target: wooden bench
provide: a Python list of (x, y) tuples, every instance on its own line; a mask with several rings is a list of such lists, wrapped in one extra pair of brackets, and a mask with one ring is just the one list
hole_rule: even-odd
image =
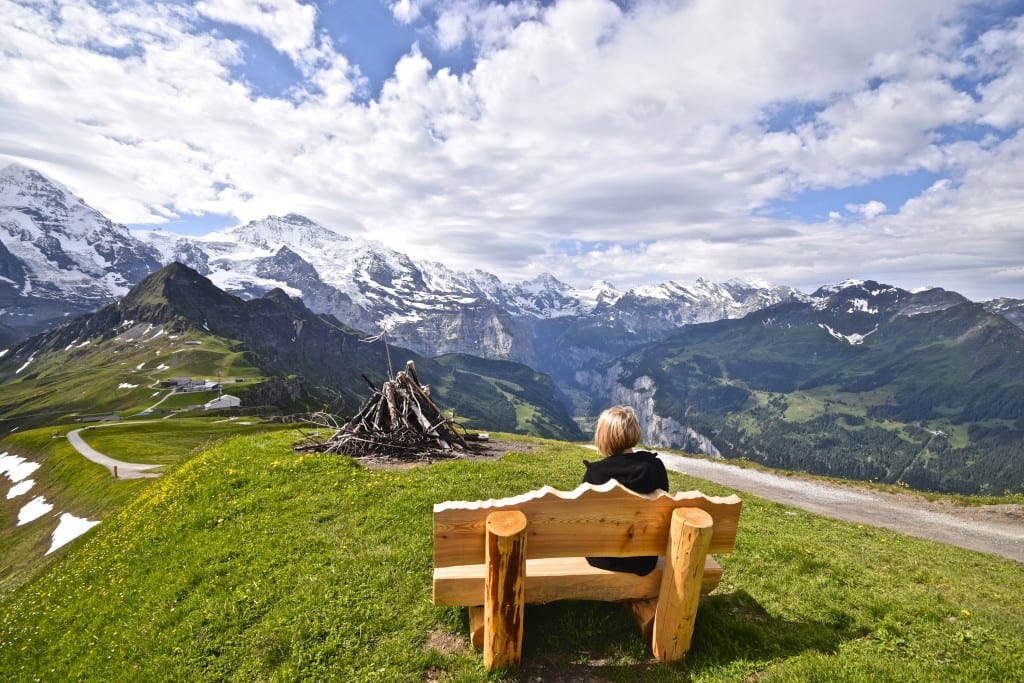
[[(449, 501), (433, 506), (434, 569), (432, 602), (439, 606), (468, 606), (472, 643), (484, 652), (484, 665), (489, 669), (520, 665), (524, 605), (564, 599), (629, 602), (656, 657), (663, 662), (678, 661), (689, 649), (699, 596), (718, 587), (722, 568), (707, 554), (732, 552), (741, 508), (739, 497), (707, 497), (698, 491), (642, 495), (633, 492), (612, 481), (599, 485), (584, 484), (569, 493), (547, 487), (510, 498), (482, 501)], [(601, 570), (587, 564), (586, 556), (631, 556), (662, 555), (657, 568), (647, 576)]]

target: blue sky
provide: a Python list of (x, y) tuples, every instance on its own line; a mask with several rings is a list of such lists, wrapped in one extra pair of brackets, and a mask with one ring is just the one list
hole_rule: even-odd
[(197, 3), (69, 0), (0, 0), (0, 162), (19, 161), (60, 181), (109, 217), (134, 228), (201, 234), (274, 214), (301, 213), (341, 233), (376, 239), (397, 250), (462, 269), (482, 268), (511, 281), (549, 272), (580, 287), (603, 278), (621, 288), (669, 280), (751, 278), (810, 289), (852, 277), (874, 277), (907, 288), (938, 284), (976, 299), (1024, 295), (1024, 2), (760, 0), (728, 4), (715, 0), (332, 0), (203, 0)]

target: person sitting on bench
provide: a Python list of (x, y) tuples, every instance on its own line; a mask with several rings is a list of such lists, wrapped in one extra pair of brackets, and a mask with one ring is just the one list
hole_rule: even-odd
[[(615, 406), (602, 412), (597, 422), (594, 440), (598, 451), (607, 457), (597, 462), (583, 461), (586, 469), (583, 479), (584, 483), (603, 484), (612, 479), (634, 492), (645, 494), (660, 490), (668, 491), (669, 484), (666, 468), (655, 452), (633, 449), (641, 441), (641, 430), (635, 412), (629, 406)], [(643, 576), (651, 572), (657, 565), (658, 556), (637, 556), (633, 557), (587, 557), (590, 566), (613, 571), (628, 572)]]

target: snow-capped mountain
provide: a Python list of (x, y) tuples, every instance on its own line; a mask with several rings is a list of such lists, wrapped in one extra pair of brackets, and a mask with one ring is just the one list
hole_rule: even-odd
[[(161, 252), (163, 262), (178, 260), (206, 275), (219, 287), (245, 297), (258, 296), (276, 287), (302, 298), (313, 310), (333, 314), (345, 323), (372, 333), (387, 330), (394, 342), (424, 353), (464, 352), (491, 358), (517, 360), (551, 373), (574, 352), (562, 346), (557, 364), (537, 349), (546, 346), (547, 336), (564, 334), (566, 328), (585, 323), (591, 329), (613, 328), (626, 330), (631, 346), (652, 341), (682, 325), (740, 316), (796, 294), (795, 290), (733, 281), (721, 285), (700, 279), (691, 288), (672, 282), (622, 292), (606, 281), (579, 290), (547, 274), (528, 281), (507, 284), (485, 271), (459, 272), (435, 262), (418, 262), (375, 241), (341, 235), (304, 217), (295, 214), (274, 216), (199, 238), (186, 238), (155, 230), (139, 236)], [(606, 349), (597, 334), (588, 334), (586, 345), (602, 347), (576, 355), (589, 361), (621, 350), (618, 343)]]
[(985, 302), (985, 306), (988, 311), (1001, 316), (1005, 318), (1020, 328), (1024, 329), (1024, 300), (1008, 298), (1003, 297), (995, 299)]
[[(367, 329), (389, 328), (408, 322), (418, 322), (431, 313), (476, 305), (495, 304), (509, 313), (540, 318), (589, 313), (599, 302), (586, 290), (579, 292), (547, 274), (523, 283), (505, 284), (494, 275), (481, 271), (459, 272), (437, 262), (413, 262), (408, 256), (385, 247), (381, 242), (343, 236), (302, 216), (291, 214), (282, 217), (274, 216), (195, 239), (158, 231), (140, 232), (139, 236), (160, 251), (165, 262), (178, 260), (209, 276), (219, 286), (231, 292), (254, 295), (278, 286), (296, 296), (315, 296), (317, 288), (327, 286), (343, 294), (352, 305), (361, 308)], [(318, 283), (300, 274), (304, 269), (299, 259), (317, 273)]]
[(621, 292), (605, 281), (581, 291), (546, 274), (529, 281), (508, 284), (484, 271), (458, 272), (436, 262), (418, 262), (375, 241), (344, 236), (301, 216), (292, 214), (281, 217), (274, 216), (199, 238), (187, 238), (154, 230), (139, 235), (160, 251), (165, 262), (178, 260), (196, 269), (225, 290), (245, 296), (257, 296), (277, 286), (303, 299), (316, 311), (331, 313), (350, 325), (369, 331), (387, 329), (397, 342), (424, 352), (474, 352), (493, 357), (532, 361), (529, 339), (517, 341), (506, 338), (531, 321), (598, 316), (625, 324), (645, 338), (685, 324), (739, 316), (792, 295), (794, 290), (732, 282), (720, 285), (701, 279), (691, 288), (673, 282)]
[[(32, 312), (38, 322), (63, 314), (83, 312), (109, 302), (163, 264), (179, 261), (211, 279), (220, 288), (248, 299), (278, 288), (300, 298), (314, 311), (331, 314), (347, 324), (372, 334), (386, 329), (393, 342), (427, 354), (463, 352), (490, 358), (522, 361), (544, 371), (563, 372), (568, 378), (583, 364), (659, 338), (682, 325), (740, 316), (796, 294), (792, 289), (732, 281), (721, 285), (702, 279), (690, 287), (671, 282), (621, 291), (605, 281), (580, 290), (546, 274), (529, 281), (506, 283), (484, 271), (460, 272), (434, 262), (418, 262), (375, 241), (346, 236), (299, 215), (274, 216), (200, 237), (183, 236), (159, 230), (131, 232), (105, 218), (64, 187), (27, 168), (11, 164), (0, 174), (0, 285), (7, 297), (0, 303), (8, 319), (18, 312)], [(48, 316), (42, 314), (44, 302), (55, 308)]]
[(161, 266), (158, 254), (150, 247), (132, 236), (126, 227), (112, 222), (61, 185), (32, 170), (16, 163), (0, 168), (0, 320), (14, 330), (31, 333), (64, 316), (92, 310), (127, 292), (130, 286)]

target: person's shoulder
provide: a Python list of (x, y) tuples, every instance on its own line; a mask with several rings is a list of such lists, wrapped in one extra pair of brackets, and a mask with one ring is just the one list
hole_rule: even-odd
[(631, 455), (635, 456), (636, 459), (643, 460), (657, 459), (659, 453), (645, 450), (634, 450)]

